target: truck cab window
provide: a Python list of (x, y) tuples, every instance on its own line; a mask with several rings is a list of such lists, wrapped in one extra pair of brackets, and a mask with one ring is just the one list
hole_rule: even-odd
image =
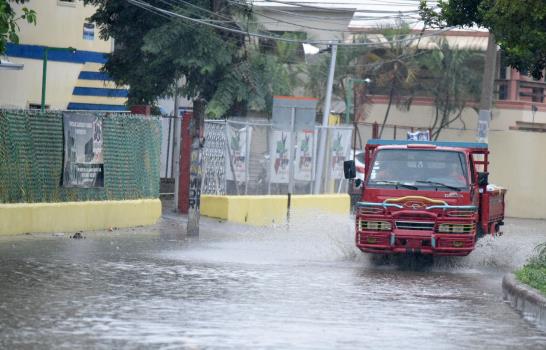
[[(454, 187), (461, 190), (468, 188), (469, 182), (467, 164), (465, 154), (461, 152), (449, 151), (405, 149), (386, 149), (377, 151), (372, 168), (368, 184), (372, 186), (392, 186), (393, 183), (412, 185), (424, 190), (433, 189), (439, 189), (438, 186), (449, 187)], [(446, 190), (446, 188), (441, 188), (441, 190)]]

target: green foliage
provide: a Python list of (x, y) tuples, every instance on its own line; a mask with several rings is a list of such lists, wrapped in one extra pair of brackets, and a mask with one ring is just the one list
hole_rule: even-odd
[(434, 99), (435, 109), (435, 118), (432, 128), (432, 137), (437, 140), (442, 130), (458, 119), (462, 121), (461, 116), (464, 109), (468, 107), (469, 102), (476, 101), (480, 95), (483, 66), (483, 55), (475, 51), (451, 48), (446, 40), (442, 39), (438, 43), (438, 47), (420, 58), (422, 84), (420, 88), (424, 90), (427, 95), (431, 95)]
[[(375, 62), (377, 58), (369, 47), (363, 46), (357, 46), (353, 47), (345, 46), (340, 46), (337, 50), (336, 65), (334, 74), (333, 91), (333, 96), (338, 99), (344, 101), (346, 100), (347, 86), (348, 79), (363, 79), (368, 77), (371, 73), (371, 68), (366, 65), (371, 62)], [(324, 101), (328, 74), (331, 59), (331, 55), (325, 54), (321, 54), (311, 60), (305, 65), (301, 66), (301, 71), (306, 77), (304, 84), (306, 93), (311, 96), (318, 97), (322, 106)], [(354, 40), (358, 42), (367, 42), (366, 38), (363, 36)]]
[(522, 282), (529, 285), (534, 288), (537, 289), (545, 295), (546, 295), (546, 243), (543, 243), (536, 247), (536, 255), (532, 257), (526, 265), (522, 268), (516, 272), (517, 278)]
[[(271, 108), (271, 98), (273, 94), (286, 94), (291, 92), (291, 79), (286, 62), (292, 51), (291, 47), (284, 47), (284, 57), (260, 53), (255, 43), (244, 36), (185, 21), (177, 18), (159, 16), (132, 5), (125, 1), (103, 0), (85, 0), (86, 4), (93, 4), (99, 9), (90, 19), (99, 25), (101, 38), (115, 38), (116, 48), (109, 56), (104, 68), (118, 84), (129, 84), (129, 104), (153, 104), (158, 98), (173, 95), (175, 82), (183, 78), (182, 95), (207, 106), (205, 112), (210, 117), (221, 117), (230, 114), (242, 114), (249, 108), (257, 110), (267, 110)], [(233, 20), (241, 26), (250, 15), (247, 5), (229, 6), (225, 0), (196, 0), (191, 2), (181, 2), (168, 9), (184, 16), (208, 20)], [(150, 4), (164, 8), (167, 2), (158, 0), (151, 0)]]
[(440, 1), (439, 5), (440, 11), (436, 11), (428, 7), (426, 0), (421, 0), (420, 13), (426, 24), (439, 27), (448, 26), (457, 26), (466, 27), (477, 25), (489, 29), (494, 35), (496, 41), (506, 53), (506, 62), (520, 71), (529, 71), (537, 79), (541, 78), (546, 65), (546, 8), (544, 0), (528, 0), (524, 1), (504, 0), (460, 0)]
[(21, 7), (22, 14), (18, 17), (13, 5), (14, 4), (22, 5), (29, 0), (0, 0), (0, 55), (5, 52), (7, 42), (19, 43), (18, 33), (20, 29), (17, 22), (20, 20), (24, 20), (31, 24), (36, 24), (36, 12), (33, 10), (26, 7)]
[(415, 56), (418, 52), (418, 47), (413, 40), (407, 40), (412, 34), (408, 24), (402, 22), (392, 27), (386, 27), (381, 30), (381, 34), (389, 41), (388, 47), (381, 47), (374, 49), (374, 52), (380, 59), (381, 64), (374, 69), (373, 79), (378, 87), (386, 89), (389, 99), (387, 108), (379, 134), (381, 138), (393, 102), (398, 109), (409, 110), (415, 90), (418, 67)]
[[(339, 99), (346, 101), (346, 91), (348, 79), (363, 79), (368, 78), (372, 81), (370, 86), (374, 93), (386, 93), (389, 97), (389, 103), (383, 123), (384, 127), (388, 117), (392, 103), (398, 108), (408, 110), (411, 104), (417, 81), (416, 77), (418, 66), (414, 57), (417, 53), (416, 47), (409, 41), (403, 40), (413, 34), (406, 23), (401, 22), (394, 26), (381, 28), (377, 31), (390, 41), (384, 45), (357, 46), (351, 47), (344, 46), (338, 48), (333, 89), (333, 95)], [(330, 60), (330, 56), (324, 55), (315, 63), (309, 63), (307, 73), (309, 79), (306, 85), (307, 91), (314, 96), (318, 96), (322, 100), (324, 96)], [(355, 99), (354, 103), (356, 120), (362, 120), (365, 116), (369, 93), (368, 86), (360, 83), (353, 85)], [(367, 36), (363, 35), (355, 38), (355, 42), (366, 43), (373, 43)]]

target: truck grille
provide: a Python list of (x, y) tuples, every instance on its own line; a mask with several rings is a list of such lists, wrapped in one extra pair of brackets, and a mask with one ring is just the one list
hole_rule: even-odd
[(413, 230), (432, 231), (434, 228), (435, 223), (433, 222), (408, 221), (395, 221), (396, 226), (398, 229)]

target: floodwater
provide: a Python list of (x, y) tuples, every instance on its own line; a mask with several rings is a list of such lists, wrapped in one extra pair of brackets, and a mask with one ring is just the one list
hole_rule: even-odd
[(176, 239), (177, 226), (166, 220), (155, 228), (85, 234), (87, 239), (69, 239), (68, 234), (25, 236), (0, 239), (0, 349), (240, 349), (516, 349), (546, 349), (546, 335), (502, 301), (501, 282), (503, 274), (523, 264), (536, 243), (546, 240), (546, 223), (541, 221), (507, 220), (504, 237), (483, 239), (478, 249), (468, 257), (437, 259), (432, 266), (421, 267), (399, 261), (393, 264), (379, 264), (354, 249), (351, 219), (336, 217), (316, 217), (299, 220), (288, 227), (258, 229), (204, 221), (201, 239), (192, 241)]

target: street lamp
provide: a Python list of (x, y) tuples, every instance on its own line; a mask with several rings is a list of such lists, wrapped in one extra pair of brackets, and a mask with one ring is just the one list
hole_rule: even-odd
[(326, 89), (326, 93), (323, 111), (322, 122), (320, 132), (320, 139), (318, 151), (317, 167), (313, 194), (319, 194), (322, 186), (322, 174), (324, 167), (324, 163), (327, 133), (326, 129), (328, 125), (328, 119), (330, 112), (332, 95), (333, 83), (337, 53), (337, 43), (332, 43), (329, 48), (331, 48), (331, 60)]
[(72, 47), (64, 48), (58, 48), (44, 46), (43, 61), (42, 83), (41, 100), (41, 112), (44, 113), (45, 111), (45, 100), (46, 90), (47, 70), (48, 54), (50, 50), (53, 51), (69, 51), (73, 53), (73, 55), (76, 51), (76, 49)]

